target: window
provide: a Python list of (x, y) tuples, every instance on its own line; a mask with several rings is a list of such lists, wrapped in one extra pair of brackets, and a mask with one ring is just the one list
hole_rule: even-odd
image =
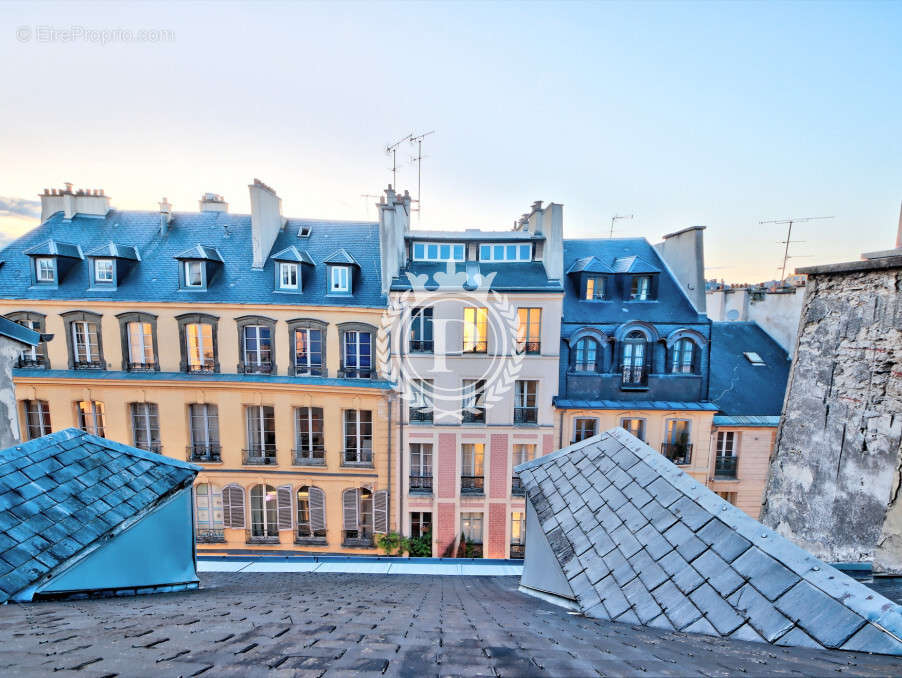
[(748, 361), (753, 365), (758, 366), (763, 366), (767, 364), (765, 362), (757, 352), (744, 352), (743, 354)]
[(204, 281), (204, 273), (203, 275), (204, 266), (202, 261), (184, 261), (185, 283), (186, 287), (198, 288), (203, 287)]
[(210, 483), (199, 483), (194, 487), (195, 503), (196, 540), (200, 543), (225, 543), (224, 532), (223, 498), (221, 491)]
[(671, 350), (671, 373), (676, 374), (693, 374), (696, 370), (696, 345), (691, 339), (683, 338), (676, 341)]
[(730, 431), (718, 431), (716, 440), (715, 477), (735, 478), (737, 474), (736, 438), (737, 436), (736, 432)]
[(511, 528), (510, 557), (513, 559), (521, 559), (525, 557), (525, 512), (511, 512)]
[(588, 338), (581, 338), (576, 342), (575, 359), (574, 366), (576, 371), (592, 372), (597, 371), (597, 343), (594, 339)]
[(77, 403), (78, 417), (79, 428), (87, 433), (101, 437), (105, 437), (104, 406), (103, 402), (93, 401), (82, 401)]
[(223, 517), (224, 527), (231, 528), (245, 528), (245, 493), (243, 488), (234, 484), (230, 484), (225, 487), (222, 494), (223, 502)]
[(480, 423), (485, 421), (485, 388), (486, 384), (485, 380), (464, 379), (462, 382), (462, 423)]
[(35, 260), (36, 272), (36, 281), (42, 283), (53, 283), (56, 279), (56, 271), (55, 260), (52, 258), (38, 258)]
[(605, 296), (605, 277), (588, 277), (586, 281), (585, 300), (604, 300)]
[(372, 347), (371, 343), (372, 335), (369, 331), (346, 330), (343, 334), (343, 376), (351, 378), (369, 378), (373, 376), (372, 365)]
[(296, 496), (297, 510), (297, 538), (303, 540), (316, 540), (321, 543), (325, 543), (326, 532), (325, 497), (323, 490), (314, 486), (303, 486), (298, 489)]
[(73, 356), (73, 368), (78, 369), (103, 369), (104, 365), (101, 360), (98, 332), (98, 323), (92, 321), (74, 320), (70, 322), (70, 328)]
[(462, 459), (461, 472), (461, 492), (482, 494), (484, 491), (484, 444), (480, 443), (472, 444), (468, 443), (461, 446)]
[(432, 485), (432, 459), (433, 447), (431, 443), (410, 443), (410, 467), (409, 488), (411, 493), (431, 493), (433, 488)]
[(732, 505), (736, 506), (737, 496), (737, 492), (729, 492), (719, 491), (715, 493), (724, 500)]
[(295, 328), (293, 332), (295, 356), (295, 374), (299, 376), (323, 376), (323, 333), (321, 329), (307, 328)]
[(132, 403), (130, 407), (134, 446), (140, 449), (155, 452), (160, 452), (161, 448), (158, 405), (152, 403)]
[(498, 244), (481, 244), (479, 251), (479, 257), (482, 261), (505, 262), (527, 262), (532, 260), (532, 244), (512, 244), (508, 245)]
[(128, 354), (127, 369), (132, 370), (139, 370), (154, 369), (156, 364), (154, 352), (153, 333), (152, 323), (135, 321), (126, 323), (126, 331)]
[(622, 385), (629, 386), (640, 386), (647, 383), (646, 364), (646, 354), (647, 342), (644, 334), (636, 330), (629, 333), (623, 343), (622, 352)]
[(465, 246), (461, 243), (441, 243), (415, 242), (413, 245), (413, 259), (416, 261), (446, 261), (461, 262), (465, 260)]
[(344, 410), (344, 463), (372, 465), (373, 461), (372, 454), (372, 412), (367, 410)]
[(277, 511), (278, 501), (277, 494), (274, 488), (268, 485), (259, 484), (252, 487), (250, 494), (251, 516), (251, 537), (278, 540), (278, 520)]
[(212, 462), (217, 462), (221, 460), (220, 451), (221, 451), (218, 426), (218, 409), (215, 404), (189, 404), (189, 420), (191, 443), (189, 449), (191, 461)]
[(541, 344), (541, 318), (542, 312), (540, 308), (518, 308), (518, 324), (517, 351), (532, 354), (536, 354), (540, 352)]
[(650, 299), (651, 280), (650, 276), (634, 276), (632, 279), (630, 299), (634, 300), (638, 300), (642, 301)]
[(384, 532), (386, 525), (385, 508), (388, 494), (383, 490), (375, 493), (366, 488), (346, 489), (342, 495), (344, 543), (349, 546), (372, 546), (373, 532)]
[(330, 288), (331, 292), (335, 292), (346, 293), (350, 291), (350, 270), (348, 266), (333, 265), (331, 268), (331, 281)]
[(410, 379), (409, 406), (409, 418), (410, 422), (431, 422), (433, 419), (433, 380), (419, 379)]
[(23, 405), (26, 439), (32, 440), (51, 433), (51, 428), (49, 408), (47, 401), (39, 400), (24, 400)]
[(101, 283), (112, 283), (114, 280), (114, 263), (112, 259), (94, 259), (94, 281)]
[(681, 465), (689, 464), (691, 459), (692, 445), (690, 442), (690, 421), (682, 419), (670, 419), (666, 421), (665, 440), (662, 446), (662, 453), (671, 461), (676, 464)]
[(243, 359), (242, 372), (247, 373), (269, 373), (273, 372), (272, 349), (272, 332), (271, 327), (262, 325), (244, 325), (242, 334), (243, 348)]
[(295, 437), (294, 465), (325, 465), (324, 448), (323, 417), (323, 409), (318, 407), (295, 407)]
[(646, 420), (641, 418), (623, 418), (621, 421), (621, 427), (637, 438), (642, 441), (646, 441)]
[(421, 538), (432, 533), (432, 512), (410, 512), (410, 536), (413, 538)]
[[(25, 348), (18, 354), (17, 367), (40, 367), (49, 368), (49, 363), (46, 352), (46, 343), (42, 341), (36, 346), (29, 346)], [(8, 319), (34, 331), (40, 333), (44, 333), (44, 316), (40, 314), (29, 312), (16, 312), (6, 315)]]
[(433, 350), (433, 307), (412, 308), (411, 317), (410, 342), (409, 349), (412, 352), (422, 352), (431, 353)]
[(295, 290), (299, 289), (298, 278), (298, 264), (291, 262), (279, 262), (279, 273), (280, 289)]
[(245, 411), (246, 415), (247, 447), (245, 451), (244, 464), (263, 464), (267, 465), (276, 463), (276, 444), (274, 426), (274, 408), (270, 406), (247, 406)]
[(461, 533), (468, 543), (479, 545), (483, 543), (483, 512), (467, 512), (461, 514)]
[(215, 371), (215, 354), (213, 325), (206, 323), (190, 323), (185, 326), (187, 365), (187, 372), (211, 373)]
[(579, 442), (588, 438), (595, 436), (597, 432), (597, 427), (598, 421), (594, 418), (576, 418), (574, 425), (574, 442)]
[(537, 389), (538, 381), (534, 380), (516, 380), (515, 387), (514, 424), (533, 424), (537, 423)]
[(481, 307), (469, 307), (464, 309), (463, 348), (463, 352), (484, 353), (487, 351), (487, 308)]
[[(536, 445), (532, 444), (514, 444), (513, 448), (512, 469), (535, 458)], [(514, 472), (512, 472), (512, 483), (511, 492), (513, 496), (523, 496), (525, 493), (525, 489), (519, 476)]]

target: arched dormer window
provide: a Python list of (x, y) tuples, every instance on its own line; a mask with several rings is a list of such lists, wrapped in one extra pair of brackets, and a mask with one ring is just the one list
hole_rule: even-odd
[(581, 372), (593, 372), (597, 371), (598, 357), (600, 352), (598, 344), (595, 339), (588, 337), (584, 337), (577, 340), (574, 351), (574, 370)]
[(667, 357), (667, 371), (671, 374), (699, 374), (701, 370), (701, 363), (703, 348), (706, 342), (705, 338), (696, 331), (684, 328), (672, 332), (667, 338), (666, 344), (668, 352)]
[(622, 375), (622, 385), (635, 387), (647, 385), (648, 373), (647, 365), (649, 354), (647, 337), (641, 330), (632, 330), (626, 336), (623, 342), (621, 355)]

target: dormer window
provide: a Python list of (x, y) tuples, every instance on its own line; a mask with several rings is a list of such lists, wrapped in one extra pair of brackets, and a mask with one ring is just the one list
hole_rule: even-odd
[(585, 300), (604, 300), (605, 296), (605, 277), (586, 277)]
[(631, 291), (630, 298), (635, 301), (645, 301), (651, 298), (651, 276), (634, 276), (632, 280)]
[(479, 251), (479, 257), (481, 261), (500, 262), (527, 262), (532, 260), (532, 248), (531, 244), (515, 244), (509, 245), (495, 244), (491, 245), (487, 244), (481, 244)]
[(331, 292), (344, 293), (350, 292), (350, 266), (340, 266), (336, 265), (331, 267), (331, 281), (330, 288)]
[(279, 265), (280, 273), (279, 277), (281, 289), (292, 290), (298, 290), (298, 264), (290, 262), (281, 262)]
[(199, 261), (184, 261), (185, 283), (186, 287), (193, 288), (199, 288), (203, 287), (203, 262)]
[(465, 261), (465, 246), (461, 243), (443, 243), (415, 242), (413, 245), (413, 260), (420, 261), (461, 262)]
[(114, 280), (114, 263), (112, 259), (94, 259), (94, 281), (100, 283), (112, 283)]
[(185, 290), (200, 291), (209, 289), (215, 277), (219, 275), (224, 263), (222, 256), (216, 248), (198, 244), (173, 257), (180, 262), (181, 269), (180, 288)]
[(36, 281), (43, 283), (51, 283), (56, 281), (56, 273), (55, 258), (35, 258), (36, 274)]

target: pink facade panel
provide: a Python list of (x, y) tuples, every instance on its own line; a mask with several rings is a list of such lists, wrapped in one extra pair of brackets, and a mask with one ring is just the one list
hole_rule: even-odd
[(508, 455), (508, 434), (492, 434), (490, 438), (490, 460), (489, 464), (491, 476), (489, 496), (494, 499), (503, 499), (507, 497), (508, 491)]
[(506, 538), (507, 528), (506, 523), (507, 507), (505, 503), (492, 502), (489, 507), (488, 518), (488, 534), (486, 551), (483, 557), (492, 558), (507, 558)]
[(452, 433), (444, 433), (439, 435), (438, 450), (438, 459), (436, 465), (438, 476), (438, 498), (452, 498), (456, 496), (457, 482), (457, 453), (456, 436)]
[(435, 531), (436, 535), (436, 550), (435, 555), (441, 557), (454, 556), (453, 549), (458, 530), (456, 505), (452, 502), (439, 502), (438, 507)]
[(554, 451), (553, 434), (546, 434), (543, 438), (543, 455), (547, 455)]

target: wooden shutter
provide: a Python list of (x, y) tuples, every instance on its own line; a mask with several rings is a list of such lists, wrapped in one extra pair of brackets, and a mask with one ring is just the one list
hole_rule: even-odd
[(224, 526), (232, 528), (245, 528), (244, 492), (243, 489), (236, 485), (230, 485), (223, 489), (223, 504)]
[(386, 490), (381, 490), (373, 493), (373, 529), (374, 533), (384, 534), (388, 532), (388, 494)]
[(344, 530), (358, 530), (358, 489), (347, 489), (342, 493), (343, 517)]
[(310, 527), (314, 534), (318, 531), (324, 531), (326, 528), (325, 517), (325, 496), (323, 490), (317, 487), (309, 487), (309, 513)]
[(277, 489), (278, 530), (292, 530), (292, 488), (289, 486), (282, 486)]

